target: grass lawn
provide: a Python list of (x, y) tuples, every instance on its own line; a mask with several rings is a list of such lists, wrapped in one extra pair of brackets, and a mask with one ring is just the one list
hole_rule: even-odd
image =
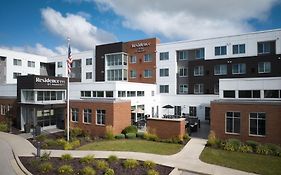
[(140, 152), (157, 154), (164, 155), (171, 155), (176, 153), (180, 151), (184, 146), (185, 145), (168, 143), (157, 142), (142, 140), (129, 140), (125, 139), (127, 140), (114, 140), (98, 141), (79, 147), (78, 150), (92, 150), (113, 151), (125, 151)]
[(244, 171), (257, 173), (259, 174), (274, 175), (281, 174), (281, 157), (252, 154), (247, 153), (233, 152), (222, 150), (210, 148), (206, 147), (203, 151), (200, 156), (200, 159), (205, 162), (218, 165), (232, 168), (237, 169)]

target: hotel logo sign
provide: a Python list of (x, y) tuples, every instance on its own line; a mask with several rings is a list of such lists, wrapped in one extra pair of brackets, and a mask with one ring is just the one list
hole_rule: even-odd
[(131, 45), (132, 48), (136, 48), (136, 52), (143, 52), (145, 47), (149, 47), (151, 45), (150, 42), (141, 42), (139, 43), (135, 43)]
[(38, 84), (38, 83), (43, 85), (44, 84), (46, 86), (54, 86), (56, 87), (61, 86), (65, 86), (66, 81), (65, 80), (57, 79), (49, 78), (45, 77), (45, 78), (36, 77), (35, 79), (35, 83)]

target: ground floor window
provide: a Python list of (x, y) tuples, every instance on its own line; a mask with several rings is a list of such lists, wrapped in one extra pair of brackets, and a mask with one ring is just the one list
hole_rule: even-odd
[(254, 113), (250, 113), (249, 120), (250, 120), (249, 125), (250, 125), (249, 128), (250, 135), (255, 135), (264, 136), (266, 133), (266, 113), (262, 112), (256, 112)]
[(106, 111), (104, 110), (97, 110), (96, 117), (96, 124), (99, 125), (105, 125), (105, 117)]
[(73, 122), (78, 122), (78, 117), (79, 109), (77, 108), (72, 108), (71, 110), (72, 118), (71, 118)]
[(225, 121), (226, 125), (225, 130), (226, 133), (230, 133), (239, 134), (240, 132), (240, 112), (226, 112)]
[(91, 123), (92, 121), (92, 110), (90, 109), (84, 109), (83, 114), (84, 118), (83, 116), (83, 122), (86, 123)]
[(44, 109), (42, 110), (37, 110), (37, 124), (42, 127), (44, 127), (56, 125), (56, 116), (54, 114), (54, 109)]

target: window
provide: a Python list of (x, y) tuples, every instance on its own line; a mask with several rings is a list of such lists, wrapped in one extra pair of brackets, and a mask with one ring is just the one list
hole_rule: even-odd
[(240, 112), (226, 112), (226, 120), (225, 118), (226, 125), (225, 132), (228, 133), (239, 134), (240, 132)]
[(271, 71), (271, 63), (269, 62), (261, 62), (259, 63), (258, 64), (258, 73), (270, 73)]
[(91, 97), (91, 91), (81, 91), (81, 97)]
[(152, 70), (144, 70), (144, 78), (151, 78), (152, 76)]
[(281, 95), (279, 90), (264, 90), (264, 98), (281, 98)]
[(22, 65), (22, 60), (18, 59), (13, 59), (13, 65), (20, 66)]
[(106, 96), (107, 97), (113, 97), (113, 91), (107, 91), (105, 92)]
[(122, 80), (122, 69), (110, 69), (112, 70), (107, 70), (107, 80), (110, 81), (118, 81)]
[(169, 93), (169, 85), (160, 85), (160, 93)]
[(144, 96), (144, 91), (137, 91), (137, 96)]
[(83, 122), (86, 123), (91, 123), (92, 121), (92, 110), (90, 109), (84, 109), (83, 114)]
[(186, 84), (180, 84), (179, 87), (179, 93), (182, 94), (187, 94), (188, 92), (188, 85)]
[(1, 115), (6, 115), (7, 111), (6, 105), (1, 105)]
[(104, 95), (104, 91), (93, 91), (93, 97), (102, 97), (103, 99)]
[(250, 120), (249, 124), (251, 125), (249, 127), (250, 133), (248, 134), (252, 135), (265, 136), (266, 134), (266, 113), (262, 112), (253, 112), (255, 113), (250, 113), (249, 120)]
[(35, 65), (35, 62), (33, 61), (28, 61), (28, 67), (33, 67), (34, 69)]
[(245, 74), (246, 72), (246, 64), (242, 63), (240, 64), (233, 64), (232, 67), (232, 74)]
[(118, 97), (126, 97), (126, 91), (118, 91)]
[(245, 44), (236, 44), (238, 45), (233, 45), (233, 54), (241, 54), (245, 53)]
[(81, 68), (81, 60), (73, 60), (72, 64), (71, 65), (72, 68)]
[(21, 73), (15, 72), (13, 74), (13, 79), (17, 79), (18, 76), (21, 76)]
[(92, 58), (86, 58), (86, 65), (92, 65)]
[(219, 83), (214, 83), (214, 94), (217, 94), (215, 95), (219, 94)]
[(169, 52), (160, 52), (160, 60), (169, 60)]
[(34, 101), (34, 91), (23, 91), (23, 96), (25, 101)]
[(227, 65), (226, 64), (223, 64), (219, 65), (215, 65), (214, 68), (214, 75), (226, 75), (227, 73)]
[(182, 50), (184, 51), (177, 51), (177, 56), (179, 60), (187, 60), (188, 58), (188, 51), (186, 50)]
[(204, 48), (199, 48), (201, 49), (196, 49), (195, 52), (195, 58), (198, 59), (204, 59), (205, 57), (205, 52), (204, 54), (205, 50)]
[(107, 65), (108, 66), (115, 66), (122, 65), (122, 54), (112, 54), (110, 55), (106, 55)]
[(136, 91), (127, 91), (127, 97), (135, 97), (136, 95)]
[(197, 107), (195, 106), (190, 106), (189, 109), (189, 115), (192, 116), (197, 116)]
[(92, 72), (86, 72), (86, 79), (92, 79)]
[(187, 73), (187, 68), (180, 68), (179, 71), (179, 76), (182, 77), (186, 77), (188, 72)]
[(194, 84), (194, 94), (203, 94), (204, 92), (204, 85), (202, 84)]
[(134, 54), (133, 56), (130, 56), (130, 63), (135, 64), (137, 62), (137, 58)]
[(132, 78), (136, 78), (137, 75), (136, 70), (130, 70), (130, 77)]
[(66, 92), (62, 91), (37, 91), (37, 101), (48, 101), (53, 100), (51, 101), (58, 100), (63, 100), (64, 96), (64, 93)]
[(258, 54), (268, 54), (273, 53), (274, 49), (273, 46), (275, 46), (275, 41), (267, 41), (265, 42), (258, 42)]
[(62, 68), (63, 66), (62, 62), (57, 62), (57, 66), (58, 68)]
[(151, 62), (152, 60), (152, 54), (145, 54), (144, 57), (144, 62)]
[(105, 125), (105, 117), (106, 111), (104, 110), (97, 110), (96, 113), (97, 111), (96, 115), (97, 113), (96, 120), (96, 124), (99, 125)]
[(72, 122), (78, 122), (78, 118), (79, 110), (78, 108), (72, 108), (71, 110), (72, 118), (71, 116)]
[(168, 77), (169, 75), (169, 69), (167, 68), (163, 68), (165, 69), (160, 69), (160, 77)]
[(235, 91), (233, 90), (224, 90), (223, 93), (223, 98), (235, 98)]
[(224, 55), (228, 54), (227, 53), (227, 47), (225, 46), (219, 46), (215, 47), (215, 56)]
[(260, 90), (239, 90), (238, 92), (239, 98), (260, 98)]
[(204, 74), (204, 67), (202, 66), (195, 66), (194, 69), (194, 76), (203, 76)]

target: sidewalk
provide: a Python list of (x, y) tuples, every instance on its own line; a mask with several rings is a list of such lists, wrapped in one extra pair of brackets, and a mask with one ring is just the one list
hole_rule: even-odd
[[(245, 172), (223, 167), (209, 164), (200, 161), (199, 157), (204, 147), (206, 140), (197, 138), (192, 138), (180, 152), (176, 154), (169, 156), (159, 155), (144, 153), (131, 152), (109, 151), (89, 151), (67, 150), (41, 150), (51, 152), (51, 157), (59, 157), (63, 154), (69, 153), (74, 157), (82, 157), (90, 154), (94, 154), (96, 158), (106, 158), (110, 155), (115, 155), (121, 158), (127, 159), (128, 158), (136, 159), (145, 161), (146, 160), (151, 160), (159, 164), (175, 167), (179, 169), (191, 171), (200, 173), (205, 174), (230, 175), (242, 175), (251, 174)], [(9, 134), (0, 132), (0, 139), (7, 141), (11, 146), (17, 156), (33, 156), (31, 155), (37, 151), (28, 141), (23, 138), (19, 136)]]

